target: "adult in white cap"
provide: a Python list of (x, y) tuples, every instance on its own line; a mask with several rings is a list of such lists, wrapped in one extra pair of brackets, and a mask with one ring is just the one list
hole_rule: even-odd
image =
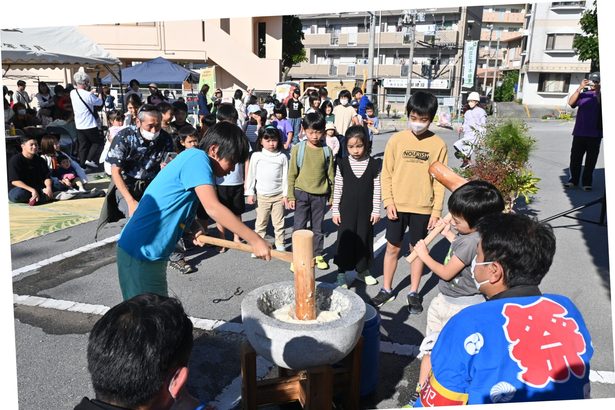
[(464, 114), (464, 122), (457, 132), (462, 133), (461, 138), (454, 143), (455, 153), (455, 157), (462, 160), (462, 167), (468, 166), (475, 146), (478, 142), (479, 138), (483, 136), (485, 132), (487, 115), (486, 111), (479, 105), (480, 97), (477, 92), (472, 92), (468, 95), (467, 102), (467, 109)]
[[(587, 79), (583, 79), (580, 85), (569, 98), (568, 103), (572, 108), (578, 107), (575, 124), (573, 131), (573, 140), (571, 149), (569, 171), (569, 180), (563, 185), (567, 188), (571, 188), (581, 183), (584, 191), (592, 190), (592, 177), (600, 151), (600, 147), (603, 135), (601, 102), (600, 83), (600, 72), (593, 72)], [(585, 161), (582, 176), (581, 168), (584, 155)]]

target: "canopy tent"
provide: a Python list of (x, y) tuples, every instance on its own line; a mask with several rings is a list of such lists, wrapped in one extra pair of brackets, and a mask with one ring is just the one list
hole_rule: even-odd
[[(194, 83), (198, 83), (200, 75), (197, 73), (172, 62), (162, 57), (159, 57), (152, 60), (130, 67), (122, 69), (120, 77), (123, 84), (127, 84), (134, 78), (142, 84), (154, 83), (171, 84), (182, 84), (185, 80)], [(102, 84), (109, 84), (112, 82), (111, 75), (108, 75), (102, 79)]]
[(11, 69), (50, 68), (60, 68), (70, 66), (76, 68), (83, 66), (98, 68), (103, 67), (110, 71), (109, 66), (119, 65), (120, 61), (104, 49), (81, 33), (73, 25), (63, 27), (1, 29), (0, 34), (0, 39), (2, 43), (1, 54), (2, 66), (5, 72)]

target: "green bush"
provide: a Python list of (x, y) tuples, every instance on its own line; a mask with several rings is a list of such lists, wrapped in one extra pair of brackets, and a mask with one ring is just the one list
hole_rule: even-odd
[(468, 167), (457, 171), (463, 176), (470, 180), (481, 179), (494, 184), (501, 192), (506, 202), (506, 209), (510, 212), (513, 208), (516, 200), (522, 196), (528, 204), (533, 196), (539, 191), (536, 184), (540, 181), (529, 169), (529, 158), (531, 153), (535, 148), (536, 140), (528, 134), (528, 127), (524, 122), (512, 120), (505, 121), (488, 124), (484, 137), (480, 138), (474, 149), (474, 160)]

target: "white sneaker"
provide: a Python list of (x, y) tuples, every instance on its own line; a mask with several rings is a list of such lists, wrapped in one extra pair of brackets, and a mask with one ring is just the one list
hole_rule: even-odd
[(251, 253), (250, 256), (252, 258), (256, 258), (256, 255), (253, 253)]
[(275, 248), (278, 251), (285, 251), (286, 249), (284, 245), (276, 245)]
[(86, 160), (85, 163), (86, 166), (93, 168), (98, 168), (98, 165), (92, 161)]
[(55, 196), (54, 198), (57, 200), (68, 200), (73, 198), (77, 195), (75, 193), (63, 192), (58, 192)]

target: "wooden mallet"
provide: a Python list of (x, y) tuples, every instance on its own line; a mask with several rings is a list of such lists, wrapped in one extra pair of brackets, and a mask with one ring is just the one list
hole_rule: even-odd
[[(271, 250), (271, 255), (273, 258), (294, 264), (295, 306), (295, 318), (301, 320), (315, 320), (317, 312), (316, 308), (315, 291), (315, 280), (313, 254), (313, 232), (306, 230), (296, 230), (292, 236), (292, 241), (294, 252)], [(201, 234), (197, 236), (196, 240), (201, 244), (207, 244), (248, 252), (252, 252), (251, 246), (247, 244), (239, 243)]]
[[(452, 192), (469, 181), (460, 176), (439, 161), (436, 161), (430, 165), (429, 170), (430, 175), (449, 190)], [(451, 214), (449, 213), (441, 220), (446, 223), (439, 224), (430, 231), (424, 239), (424, 244), (429, 245), (441, 232), (447, 223), (449, 223), (452, 218)], [(418, 256), (414, 249), (406, 259), (411, 264), (416, 258)]]

